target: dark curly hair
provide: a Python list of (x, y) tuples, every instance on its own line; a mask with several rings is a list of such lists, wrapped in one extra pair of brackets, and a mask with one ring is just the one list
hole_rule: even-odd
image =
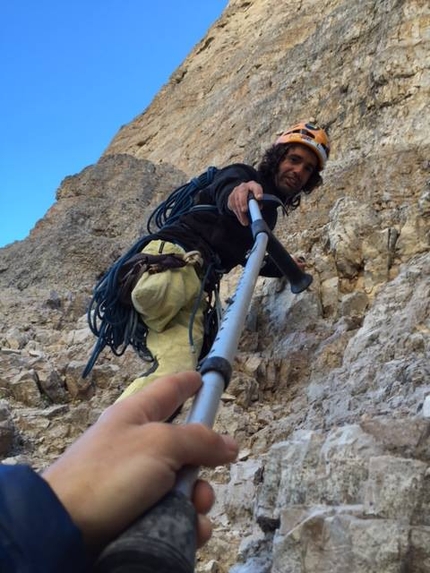
[[(282, 144), (275, 144), (266, 150), (257, 168), (262, 177), (274, 184), (274, 178), (280, 164), (286, 156), (289, 150), (300, 144), (290, 143)], [(305, 186), (293, 196), (287, 199), (285, 205), (289, 211), (295, 209), (300, 205), (301, 199), (301, 193), (309, 194), (316, 188), (322, 185), (323, 180), (317, 169), (315, 169)]]

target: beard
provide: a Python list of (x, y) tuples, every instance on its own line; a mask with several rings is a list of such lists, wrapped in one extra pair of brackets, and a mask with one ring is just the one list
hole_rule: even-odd
[(292, 197), (298, 193), (301, 189), (301, 182), (297, 178), (290, 174), (286, 173), (287, 174), (278, 174), (275, 179), (276, 187), (282, 196), (286, 198)]

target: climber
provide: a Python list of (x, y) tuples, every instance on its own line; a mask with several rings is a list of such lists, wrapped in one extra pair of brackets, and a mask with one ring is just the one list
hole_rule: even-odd
[[(177, 222), (161, 228), (142, 251), (151, 255), (179, 254), (187, 260), (187, 264), (179, 268), (169, 268), (161, 272), (144, 272), (133, 289), (131, 297), (135, 308), (148, 328), (146, 344), (154, 359), (152, 366), (129, 385), (118, 399), (128, 396), (160, 376), (196, 367), (205, 336), (204, 313), (207, 302), (201, 291), (210, 291), (211, 277), (207, 277), (206, 270), (212, 265), (219, 277), (238, 265), (244, 265), (253, 241), (248, 218), (248, 197), (250, 193), (260, 202), (265, 194), (275, 195), (286, 212), (299, 207), (302, 193), (309, 193), (322, 183), (321, 173), (329, 157), (330, 145), (326, 132), (314, 123), (303, 121), (284, 131), (264, 154), (257, 169), (245, 164), (233, 164), (218, 170), (212, 182), (197, 194), (196, 204), (202, 207), (182, 215)], [(278, 205), (272, 202), (263, 205), (262, 214), (271, 229), (276, 226)], [(260, 274), (264, 276), (280, 277), (280, 271), (270, 259), (264, 263)], [(303, 269), (303, 262), (297, 262)]]
[[(0, 465), (0, 571), (11, 573), (29, 572), (60, 573), (90, 572), (99, 552), (126, 527), (163, 497), (173, 486), (180, 468), (188, 465), (213, 467), (232, 462), (237, 458), (238, 445), (230, 436), (222, 436), (201, 424), (191, 424), (182, 427), (172, 424), (161, 423), (183, 402), (197, 392), (202, 382), (198, 372), (184, 372), (162, 378), (141, 392), (107, 409), (95, 424), (88, 430), (55, 462), (40, 475), (26, 465)], [(214, 492), (205, 480), (198, 480), (194, 487), (192, 501), (197, 513), (197, 543), (200, 547), (211, 537), (212, 526), (207, 515), (214, 501)]]

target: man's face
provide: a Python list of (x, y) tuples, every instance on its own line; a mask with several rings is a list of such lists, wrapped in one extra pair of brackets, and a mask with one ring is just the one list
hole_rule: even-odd
[(318, 166), (318, 160), (316, 155), (307, 147), (303, 145), (297, 144), (289, 149), (286, 156), (279, 165), (278, 170), (275, 176), (275, 183), (277, 188), (284, 197), (294, 195), (304, 187)]

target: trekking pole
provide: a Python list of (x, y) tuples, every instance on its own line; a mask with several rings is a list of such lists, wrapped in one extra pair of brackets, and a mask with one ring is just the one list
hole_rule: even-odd
[[(191, 500), (192, 490), (198, 474), (198, 468), (186, 467), (180, 473), (175, 488), (140, 518), (103, 551), (95, 566), (95, 573), (193, 573), (195, 565), (196, 541), (196, 513)], [(192, 404), (186, 423), (200, 423), (213, 427), (221, 397), (230, 380), (233, 362), (244, 325), (249, 306), (266, 251), (288, 279), (293, 293), (298, 293), (306, 289), (312, 282), (312, 276), (302, 271), (283, 247), (274, 237), (261, 215), (257, 201), (251, 196), (249, 200), (249, 210), (254, 243), (232, 301), (227, 308), (212, 346), (200, 369), (203, 383)]]

